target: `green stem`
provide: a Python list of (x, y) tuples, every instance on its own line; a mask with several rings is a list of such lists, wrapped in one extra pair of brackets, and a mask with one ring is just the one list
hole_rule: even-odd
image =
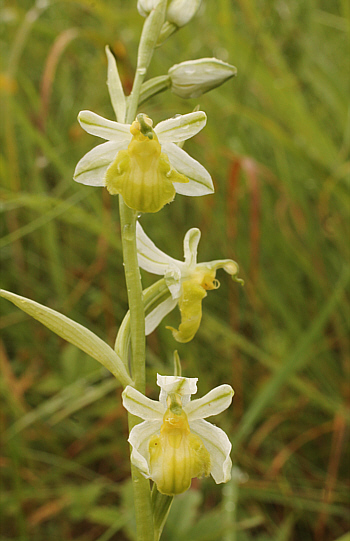
[(130, 96), (128, 106), (127, 123), (130, 123), (134, 121), (136, 116), (141, 88), (145, 76), (145, 72), (143, 68), (138, 68), (136, 71), (135, 77), (132, 90)]
[[(136, 231), (137, 212), (128, 207), (121, 196), (119, 196), (119, 203), (122, 241), (125, 272), (130, 314), (132, 356), (131, 367), (136, 389), (143, 393), (145, 392), (145, 322), (141, 280), (137, 258)], [(166, 1), (162, 0), (146, 20), (142, 31), (138, 53), (138, 59), (135, 77), (132, 90), (128, 102), (126, 118), (126, 123), (132, 123), (136, 115), (142, 83), (146, 74), (160, 30), (164, 20), (165, 14)]]
[(239, 470), (233, 467), (232, 473), (232, 477), (230, 481), (224, 486), (223, 491), (224, 518), (227, 528), (224, 536), (223, 541), (237, 541), (237, 508), (239, 493), (239, 480), (242, 475)]
[[(128, 207), (119, 195), (119, 201), (122, 241), (125, 274), (130, 313), (131, 343), (132, 352), (131, 363), (131, 368), (136, 389), (143, 393), (145, 392), (145, 322), (141, 280), (137, 259), (136, 236), (136, 227), (137, 213)], [(131, 469), (137, 530), (137, 541), (153, 541), (154, 537), (153, 519), (149, 481), (143, 477), (139, 470), (131, 464)], [(130, 432), (140, 419), (129, 414), (128, 419)]]
[[(164, 278), (162, 278), (143, 291), (144, 312), (146, 316), (154, 310), (160, 304), (170, 297), (170, 293), (168, 287), (166, 286)], [(126, 368), (128, 368), (128, 355), (131, 337), (130, 318), (130, 311), (128, 311), (120, 325), (115, 344), (114, 349), (120, 359), (122, 359)]]
[[(137, 257), (136, 232), (137, 213), (126, 205), (123, 198), (119, 195), (119, 204), (124, 265), (130, 314), (131, 346), (132, 351), (131, 364), (132, 377), (135, 383), (135, 388), (145, 394), (145, 319), (141, 280)], [(154, 48), (164, 21), (167, 0), (161, 0), (146, 19), (142, 32), (139, 46), (137, 66), (133, 87), (128, 102), (126, 118), (126, 123), (132, 123), (136, 115), (142, 83), (153, 54)], [(131, 465), (137, 532), (137, 541), (154, 541), (154, 530), (150, 488), (150, 484), (133, 465)], [(129, 432), (139, 422), (139, 418), (129, 415)]]
[(136, 227), (137, 213), (128, 207), (119, 195), (119, 202), (123, 255), (128, 298), (130, 313), (131, 337), (132, 358), (131, 356), (131, 369), (132, 377), (135, 383), (135, 388), (145, 394), (145, 323), (141, 281), (137, 258), (136, 235)]
[[(154, 541), (154, 534), (153, 515), (151, 499), (150, 484), (149, 480), (142, 475), (139, 469), (134, 466), (131, 461), (131, 472), (133, 488), (134, 503), (136, 523), (137, 533), (137, 541)], [(131, 414), (128, 414), (128, 418), (129, 432), (137, 424), (139, 423), (139, 419)]]

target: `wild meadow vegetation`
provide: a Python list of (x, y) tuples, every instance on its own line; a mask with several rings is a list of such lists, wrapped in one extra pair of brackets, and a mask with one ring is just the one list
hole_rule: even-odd
[[(198, 99), (184, 100), (165, 91), (139, 108), (156, 121), (192, 111), (197, 105), (208, 114), (207, 127), (184, 147), (212, 173), (216, 195), (187, 199), (180, 195), (155, 216), (143, 215), (142, 224), (159, 247), (182, 260), (182, 239), (190, 226), (202, 229), (199, 262), (230, 257), (239, 263), (244, 288), (219, 271), (220, 288), (204, 299), (202, 326), (190, 344), (177, 344), (165, 325), (179, 325), (177, 309), (147, 339), (148, 397), (157, 398), (156, 373), (171, 374), (174, 348), (180, 353), (184, 376), (199, 377), (198, 397), (225, 381), (236, 390), (232, 407), (216, 420), (232, 441), (233, 478), (227, 485), (216, 485), (211, 478), (193, 481), (191, 490), (175, 498), (162, 538), (166, 541), (349, 541), (349, 444), (349, 307), (346, 298), (349, 281), (349, 143), (349, 56), (350, 10), (347, 0), (205, 0), (195, 19), (156, 51), (148, 76), (164, 75), (173, 64), (190, 59), (215, 56), (237, 66), (238, 76)], [(136, 9), (136, 0), (64, 0), (48, 1), (15, 0), (1, 3), (1, 162), (2, 237), (1, 242), (1, 287), (56, 309), (86, 326), (112, 345), (127, 306), (120, 237), (117, 197), (111, 197), (105, 189), (79, 185), (71, 179), (78, 160), (97, 143), (78, 126), (77, 113), (84, 108), (113, 119), (106, 83), (105, 44), (109, 45), (116, 58), (125, 90), (131, 90), (139, 36), (143, 21)], [(121, 385), (93, 359), (64, 341), (9, 303), (2, 299), (1, 386), (1, 541), (102, 541), (135, 539), (126, 412), (121, 403)], [(154, 281), (150, 275), (142, 273), (144, 288)]]

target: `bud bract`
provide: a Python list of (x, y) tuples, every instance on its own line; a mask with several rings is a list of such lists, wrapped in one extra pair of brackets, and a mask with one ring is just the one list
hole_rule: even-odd
[(237, 69), (231, 65), (215, 58), (203, 58), (198, 60), (186, 61), (175, 65), (169, 69), (168, 74), (171, 80), (171, 89), (173, 93), (183, 98), (197, 98), (206, 92), (222, 84), (227, 80), (237, 74)]

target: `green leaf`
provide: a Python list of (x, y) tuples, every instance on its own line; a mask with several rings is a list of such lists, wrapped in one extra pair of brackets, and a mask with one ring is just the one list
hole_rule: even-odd
[(22, 310), (43, 324), (48, 328), (98, 361), (114, 375), (121, 382), (123, 386), (132, 385), (132, 381), (119, 357), (113, 349), (95, 334), (80, 324), (52, 309), (26, 298), (4, 290), (0, 290), (0, 295), (10, 301)]
[(158, 491), (155, 483), (152, 490), (152, 503), (153, 517), (155, 532), (155, 539), (160, 539), (161, 535), (169, 513), (174, 497), (162, 494)]

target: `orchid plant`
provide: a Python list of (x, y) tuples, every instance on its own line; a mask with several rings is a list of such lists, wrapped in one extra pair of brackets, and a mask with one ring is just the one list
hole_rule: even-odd
[[(226, 483), (230, 478), (232, 466), (230, 456), (231, 444), (224, 431), (204, 420), (229, 408), (234, 392), (227, 383), (213, 389), (202, 398), (191, 401), (191, 396), (197, 392), (197, 378), (182, 377), (179, 357), (175, 351), (174, 375), (158, 375), (157, 384), (161, 388), (159, 402), (146, 397), (145, 337), (159, 326), (165, 316), (178, 305), (182, 319), (177, 329), (169, 327), (176, 341), (186, 343), (193, 339), (201, 323), (202, 302), (208, 291), (220, 287), (215, 272), (222, 268), (238, 282), (238, 264), (228, 258), (197, 264), (197, 249), (201, 234), (199, 229), (193, 228), (186, 233), (184, 240), (184, 262), (174, 259), (157, 248), (144, 232), (139, 220), (143, 213), (155, 213), (174, 200), (175, 194), (197, 197), (214, 193), (213, 182), (207, 170), (182, 149), (183, 143), (204, 128), (207, 118), (204, 112), (196, 111), (161, 121), (153, 127), (153, 121), (144, 113), (138, 112), (139, 104), (168, 88), (183, 98), (200, 96), (236, 74), (236, 68), (216, 59), (202, 59), (184, 62), (170, 68), (167, 75), (145, 81), (146, 73), (155, 49), (191, 20), (201, 4), (201, 0), (139, 0), (136, 7), (145, 20), (139, 45), (135, 78), (130, 96), (125, 96), (115, 59), (110, 49), (106, 47), (108, 65), (107, 82), (116, 121), (108, 120), (91, 111), (81, 111), (77, 118), (84, 131), (106, 140), (83, 156), (75, 168), (74, 181), (96, 187), (106, 187), (110, 195), (119, 195), (119, 204), (124, 262), (129, 308), (118, 332), (114, 349), (89, 330), (66, 316), (36, 302), (7, 291), (1, 291), (1, 295), (56, 333), (97, 360), (119, 380), (124, 388), (123, 404), (129, 415), (129, 441), (131, 445), (131, 465), (138, 541), (158, 541), (174, 496), (188, 490), (194, 477), (212, 476), (216, 483)], [(160, 280), (143, 292), (139, 268), (161, 276)]]

